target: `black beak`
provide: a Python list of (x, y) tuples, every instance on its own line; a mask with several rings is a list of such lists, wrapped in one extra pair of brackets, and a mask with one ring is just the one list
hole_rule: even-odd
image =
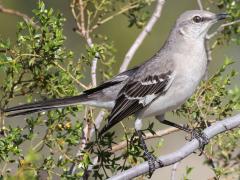
[(230, 16), (226, 13), (221, 13), (216, 15), (216, 18), (218, 21), (221, 20), (225, 19)]

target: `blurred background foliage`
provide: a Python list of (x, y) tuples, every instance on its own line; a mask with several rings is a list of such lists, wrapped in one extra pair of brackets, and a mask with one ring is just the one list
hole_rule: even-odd
[[(79, 94), (83, 90), (94, 86), (91, 72), (94, 61), (98, 59), (97, 72), (97, 84), (111, 77), (118, 72), (125, 54), (150, 17), (156, 4), (155, 0), (118, 0), (114, 1), (108, 0), (60, 1), (39, 1), (10, 0), (12, 1), (2, 1), (0, 5), (0, 20), (2, 24), (0, 30), (0, 89), (0, 101), (1, 109), (21, 103), (31, 102), (37, 100), (70, 96)], [(80, 106), (70, 107), (18, 118), (6, 118), (2, 112), (1, 118), (0, 161), (2, 178), (17, 179), (31, 179), (39, 177), (44, 178), (48, 177), (53, 178), (73, 179), (82, 177), (87, 178), (104, 179), (112, 174), (131, 167), (144, 160), (143, 153), (138, 140), (133, 134), (133, 119), (118, 125), (103, 137), (88, 136), (86, 148), (83, 136), (84, 128), (88, 127), (95, 130), (94, 124), (98, 111), (92, 108)], [(177, 121), (181, 119), (188, 120), (188, 126), (203, 129), (215, 122), (239, 112), (240, 107), (239, 70), (240, 66), (239, 61), (240, 27), (238, 23), (228, 26), (211, 41), (211, 46), (213, 61), (209, 67), (209, 80), (204, 81), (193, 97), (179, 109), (168, 116)], [(217, 179), (239, 178), (240, 171), (239, 166), (240, 161), (239, 144), (240, 130), (238, 129), (218, 136), (212, 140), (205, 150), (203, 159), (212, 173), (207, 178)], [(143, 62), (160, 48), (176, 18), (182, 12), (189, 9), (198, 9), (197, 2), (185, 0), (176, 6), (176, 1), (170, 0), (165, 4), (161, 18), (134, 57), (130, 66), (132, 67)], [(227, 20), (230, 22), (240, 19), (240, 0), (224, 0), (210, 1), (202, 1), (205, 8), (214, 12), (228, 12), (231, 17)], [(166, 146), (168, 139), (163, 138), (150, 144), (154, 153), (159, 154), (159, 150)], [(145, 123), (146, 131), (153, 135), (158, 129), (162, 129), (157, 122), (150, 120), (151, 123)], [(193, 162), (192, 167), (187, 166), (180, 176), (189, 179), (192, 173), (197, 170)], [(1, 13), (3, 8), (17, 11), (29, 15), (21, 17), (6, 13)], [(127, 142), (125, 147), (119, 151), (110, 150), (118, 142), (123, 140)], [(84, 19), (81, 19), (80, 1), (83, 5)], [(172, 148), (166, 148), (168, 153)], [(173, 136), (172, 142), (177, 139)], [(154, 174), (153, 179), (158, 177)], [(165, 176), (169, 178), (170, 173)]]

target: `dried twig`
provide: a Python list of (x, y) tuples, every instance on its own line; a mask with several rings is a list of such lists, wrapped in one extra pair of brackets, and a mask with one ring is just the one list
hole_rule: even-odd
[(126, 70), (134, 55), (137, 50), (142, 43), (145, 38), (151, 31), (153, 27), (159, 18), (161, 14), (162, 8), (165, 2), (165, 0), (158, 0), (157, 3), (155, 10), (153, 13), (153, 14), (147, 24), (144, 28), (143, 30), (139, 35), (131, 47), (126, 54), (126, 55), (120, 68), (119, 72), (122, 72)]
[[(163, 167), (168, 166), (180, 161), (188, 156), (194, 152), (199, 148), (199, 141), (196, 139), (192, 139), (191, 141), (186, 143), (183, 147), (172, 153), (162, 156), (161, 155), (158, 159), (162, 162), (163, 162)], [(203, 131), (209, 139), (210, 139), (219, 134), (230, 130), (234, 128), (240, 127), (240, 114), (236, 115), (217, 122)], [(126, 179), (124, 180), (132, 179), (135, 177), (137, 177), (146, 173), (148, 173), (149, 169), (149, 167), (148, 162), (144, 162), (139, 165), (132, 168), (128, 170), (122, 172), (110, 178), (111, 180), (115, 180)], [(160, 168), (158, 163), (155, 164), (156, 168)]]
[(8, 14), (17, 16), (22, 18), (27, 22), (31, 23), (32, 25), (37, 26), (32, 20), (29, 16), (16, 10), (11, 9), (7, 8), (2, 5), (0, 5), (0, 12)]
[[(83, 0), (73, 0), (70, 6), (74, 20), (75, 20), (77, 27), (78, 28), (74, 30), (83, 37), (86, 41), (89, 47), (92, 48), (94, 45), (91, 38), (89, 34), (89, 30), (85, 28), (85, 20), (84, 5)], [(95, 56), (92, 61), (91, 72), (92, 83), (92, 87), (96, 87), (97, 85), (96, 70), (97, 72), (97, 64), (99, 57), (99, 53), (96, 53)], [(78, 7), (79, 12), (77, 14), (75, 9), (76, 8), (77, 5)]]
[(98, 22), (97, 23), (97, 24), (92, 27), (90, 31), (92, 31), (99, 27), (101, 25), (111, 20), (117, 16), (123, 14), (125, 12), (131, 10), (129, 9), (133, 9), (139, 6), (140, 5), (135, 4), (137, 5), (131, 5), (133, 6), (129, 5), (127, 6), (122, 8), (121, 10), (114, 14)]
[[(92, 48), (94, 45), (88, 31), (87, 29), (86, 31), (85, 24), (84, 7), (83, 0), (78, 0), (79, 10), (79, 15), (76, 16), (76, 13), (74, 11), (74, 7), (71, 7), (72, 9), (73, 14), (76, 22), (78, 22), (78, 18), (80, 15), (80, 23), (77, 23), (78, 29), (78, 30), (83, 38), (84, 37), (89, 47)], [(99, 58), (99, 54), (98, 51), (95, 55), (95, 56), (92, 61), (91, 72), (92, 83), (92, 87), (96, 87), (97, 85), (96, 70), (97, 72), (97, 63)], [(75, 1), (76, 0), (72, 1), (75, 2)]]
[(198, 5), (200, 10), (203, 10), (204, 9), (202, 3), (202, 1), (201, 0), (197, 0)]
[(171, 172), (171, 178), (169, 179), (174, 180), (176, 179), (176, 173), (179, 163), (180, 165), (180, 160), (179, 162), (176, 162), (173, 166)]

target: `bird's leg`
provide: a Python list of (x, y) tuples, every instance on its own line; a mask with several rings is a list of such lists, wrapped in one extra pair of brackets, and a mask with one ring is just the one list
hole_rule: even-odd
[(193, 130), (183, 125), (180, 125), (173, 122), (169, 121), (165, 119), (164, 120), (160, 120), (160, 122), (166, 125), (168, 125), (176, 128), (184, 131), (188, 133), (192, 133)]
[(136, 132), (138, 136), (142, 147), (144, 151), (144, 156), (147, 158), (149, 166), (149, 177), (151, 177), (151, 176), (155, 170), (156, 169), (155, 164), (156, 161), (158, 163), (160, 167), (163, 167), (163, 163), (159, 160), (149, 152), (144, 139), (143, 136), (143, 134), (141, 130), (142, 126), (142, 120), (138, 118), (137, 118), (135, 122), (135, 126)]
[(156, 169), (155, 162), (157, 162), (161, 168), (162, 167), (164, 166), (162, 162), (149, 152), (144, 139), (143, 136), (142, 131), (140, 130), (135, 131), (137, 132), (141, 145), (143, 148), (144, 152), (144, 156), (147, 158), (149, 166), (149, 177), (151, 177), (153, 173)]
[(156, 120), (157, 119), (162, 123), (166, 125), (168, 125), (179, 129), (191, 134), (191, 139), (192, 139), (196, 138), (199, 142), (200, 155), (202, 154), (205, 147), (205, 145), (209, 143), (209, 139), (205, 133), (204, 133), (200, 130), (198, 128), (194, 129), (187, 128), (186, 126), (177, 124), (173, 122), (169, 121), (164, 118), (164, 116), (156, 116)]

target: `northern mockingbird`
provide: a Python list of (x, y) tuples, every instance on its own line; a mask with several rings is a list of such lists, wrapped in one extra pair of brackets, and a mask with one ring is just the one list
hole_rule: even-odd
[(160, 122), (176, 127), (188, 132), (192, 132), (191, 130), (171, 122), (164, 119), (164, 113), (175, 109), (181, 105), (193, 94), (203, 77), (207, 69), (207, 60), (206, 51), (204, 43), (204, 39), (210, 27), (219, 20), (226, 18), (227, 14), (215, 14), (207, 11), (197, 10), (185, 11), (177, 20), (176, 23), (163, 47), (152, 57), (143, 64), (130, 70), (124, 72), (114, 77), (110, 80), (95, 88), (85, 91), (78, 96), (43, 101), (9, 108), (5, 110), (8, 116), (13, 116), (20, 115), (62, 107), (79, 104), (79, 103), (104, 108), (110, 109), (111, 113), (108, 118), (108, 122), (100, 132), (100, 134), (104, 133), (118, 122), (131, 115), (135, 115), (136, 119), (135, 124), (135, 128), (139, 136), (147, 158), (149, 160), (150, 172), (153, 172), (156, 160), (148, 151), (143, 139), (141, 131), (143, 118), (151, 116), (155, 116)]

